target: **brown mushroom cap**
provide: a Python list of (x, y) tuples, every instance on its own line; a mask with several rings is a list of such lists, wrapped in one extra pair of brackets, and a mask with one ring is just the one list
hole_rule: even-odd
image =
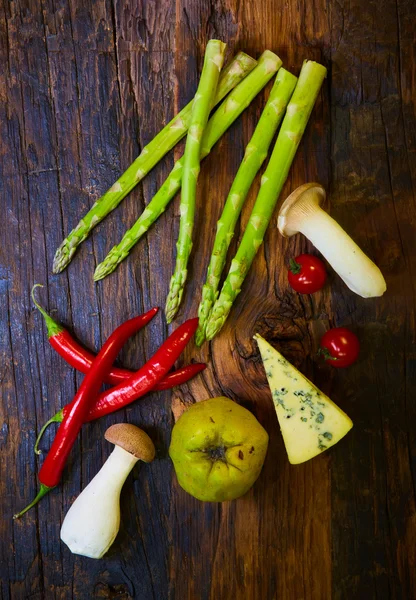
[(154, 459), (155, 453), (155, 448), (153, 443), (149, 436), (141, 429), (133, 425), (125, 423), (121, 423), (110, 426), (106, 431), (104, 435), (106, 440), (120, 447), (142, 461), (149, 463)]
[(307, 183), (295, 189), (288, 197), (281, 206), (278, 217), (278, 227), (281, 234), (285, 237), (290, 237), (299, 231), (298, 227), (304, 218), (306, 218), (312, 209), (323, 204), (326, 198), (326, 192), (322, 185), (315, 183)]

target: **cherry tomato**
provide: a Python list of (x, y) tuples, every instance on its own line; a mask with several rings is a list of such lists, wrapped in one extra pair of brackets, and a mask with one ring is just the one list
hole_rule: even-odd
[(290, 260), (290, 265), (288, 273), (288, 280), (291, 287), (296, 291), (303, 294), (310, 294), (319, 290), (324, 286), (327, 276), (324, 264), (318, 257), (307, 254), (302, 254), (293, 259)]
[(320, 343), (320, 354), (324, 356), (325, 360), (334, 367), (341, 368), (349, 366), (357, 360), (360, 349), (360, 344), (357, 336), (348, 329), (343, 327), (329, 329), (323, 336)]

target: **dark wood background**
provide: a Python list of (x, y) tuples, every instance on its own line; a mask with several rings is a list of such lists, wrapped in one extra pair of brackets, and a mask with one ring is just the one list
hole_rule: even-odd
[[(415, 505), (416, 445), (416, 278), (416, 120), (415, 4), (413, 0), (175, 0), (18, 0), (2, 1), (0, 15), (0, 163), (1, 177), (0, 262), (0, 520), (1, 598), (5, 600), (118, 598), (194, 600), (300, 600), (416, 598), (416, 516)], [(310, 249), (302, 237), (284, 241), (273, 222), (226, 327), (212, 345), (187, 351), (185, 358), (209, 360), (209, 371), (179, 392), (152, 394), (123, 412), (84, 427), (61, 486), (24, 518), (13, 523), (10, 516), (35, 494), (39, 462), (31, 451), (39, 425), (71, 398), (82, 379), (49, 348), (41, 318), (28, 296), (33, 282), (45, 283), (41, 302), (89, 347), (97, 350), (118, 323), (156, 304), (163, 307), (175, 256), (174, 244), (178, 226), (178, 198), (113, 276), (94, 285), (92, 271), (151, 198), (181, 152), (171, 153), (94, 232), (63, 275), (51, 275), (54, 249), (92, 203), (137, 156), (141, 148), (194, 94), (206, 40), (215, 36), (229, 43), (229, 56), (240, 48), (257, 57), (265, 47), (277, 52), (296, 75), (305, 57), (321, 61), (328, 67), (328, 76), (292, 169), (282, 197), (302, 183), (316, 179), (328, 188), (332, 213), (381, 267), (389, 288), (382, 299), (365, 300), (353, 295), (334, 274), (323, 292), (303, 298), (288, 290), (284, 265), (295, 252)], [(200, 503), (179, 489), (167, 453), (174, 416), (186, 403), (222, 394), (238, 400), (255, 413), (270, 434), (269, 451), (261, 477), (247, 496), (236, 502), (214, 505)], [(112, 448), (102, 438), (107, 425), (123, 420), (143, 426), (154, 439), (159, 456), (152, 465), (137, 467), (122, 493), (122, 530), (108, 556), (99, 561), (73, 556), (59, 540), (60, 521), (76, 496), (97, 471)], [(336, 401), (354, 419), (354, 429), (340, 444), (318, 458), (298, 467), (288, 465), (263, 370), (251, 335), (259, 330)], [(186, 298), (177, 322), (195, 314), (218, 214), (265, 100), (263, 93), (217, 146), (201, 170), (195, 247)], [(318, 364), (315, 357), (320, 334), (331, 325), (349, 325), (362, 339), (361, 361), (350, 369), (337, 371)], [(162, 314), (123, 350), (120, 363), (133, 367), (148, 359), (169, 332)], [(258, 182), (243, 213), (241, 227), (246, 222)], [(43, 443), (46, 449), (54, 433), (51, 428)]]

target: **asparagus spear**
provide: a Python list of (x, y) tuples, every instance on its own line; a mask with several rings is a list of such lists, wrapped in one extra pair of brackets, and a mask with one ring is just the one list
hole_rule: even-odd
[(196, 204), (196, 191), (200, 168), (200, 158), (202, 137), (208, 120), (210, 107), (216, 89), (220, 71), (222, 67), (225, 49), (225, 44), (217, 40), (210, 40), (207, 45), (201, 77), (197, 92), (195, 96), (190, 125), (188, 131), (185, 149), (183, 158), (182, 189), (180, 207), (180, 225), (177, 245), (177, 255), (174, 273), (171, 278), (169, 291), (166, 302), (165, 310), (167, 322), (171, 322), (178, 311), (182, 298), (187, 275), (187, 266), (193, 243), (192, 239)]
[[(230, 126), (247, 107), (277, 71), (281, 64), (280, 58), (272, 52), (266, 50), (261, 56), (256, 67), (228, 96), (210, 119), (205, 130), (202, 143), (201, 159), (207, 156), (215, 144)], [(169, 203), (180, 189), (183, 169), (183, 156), (174, 166), (170, 174), (137, 221), (130, 230), (128, 230), (118, 245), (113, 247), (103, 262), (98, 265), (94, 274), (94, 279), (99, 280), (110, 274), (126, 258), (133, 247), (143, 236), (164, 211)]]
[(260, 189), (247, 226), (236, 254), (231, 264), (229, 272), (220, 294), (214, 305), (206, 327), (206, 337), (209, 341), (220, 331), (231, 309), (233, 303), (240, 291), (245, 277), (263, 240), (268, 225), (271, 218), (280, 193), (284, 184), (316, 99), (326, 74), (326, 68), (314, 61), (305, 61), (302, 67), (298, 82), (290, 102), (270, 160), (262, 178)]
[[(143, 149), (140, 155), (103, 196), (95, 202), (89, 211), (61, 244), (54, 257), (53, 272), (58, 273), (68, 266), (77, 248), (86, 238), (92, 229), (107, 216), (161, 159), (186, 134), (191, 116), (193, 100), (177, 114)], [(213, 106), (219, 103), (256, 65), (256, 61), (245, 53), (239, 52), (228, 66), (222, 71)]]
[(205, 339), (205, 329), (211, 309), (218, 295), (218, 288), (220, 279), (225, 263), (227, 252), (234, 233), (235, 227), (247, 195), (255, 177), (266, 157), (272, 139), (281, 121), (298, 79), (282, 67), (278, 72), (275, 82), (253, 135), (246, 148), (244, 157), (230, 190), (221, 216), (217, 224), (217, 230), (207, 274), (206, 282), (203, 287), (202, 298), (198, 311), (199, 319), (199, 325), (196, 335), (196, 342), (199, 347)]

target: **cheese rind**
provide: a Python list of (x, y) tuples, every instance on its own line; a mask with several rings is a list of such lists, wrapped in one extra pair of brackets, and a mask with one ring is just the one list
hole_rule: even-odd
[(353, 425), (352, 421), (341, 409), (302, 374), (261, 336), (257, 333), (254, 337), (258, 344), (283, 438), (290, 464), (298, 464), (304, 462), (320, 454), (335, 444), (346, 435)]

